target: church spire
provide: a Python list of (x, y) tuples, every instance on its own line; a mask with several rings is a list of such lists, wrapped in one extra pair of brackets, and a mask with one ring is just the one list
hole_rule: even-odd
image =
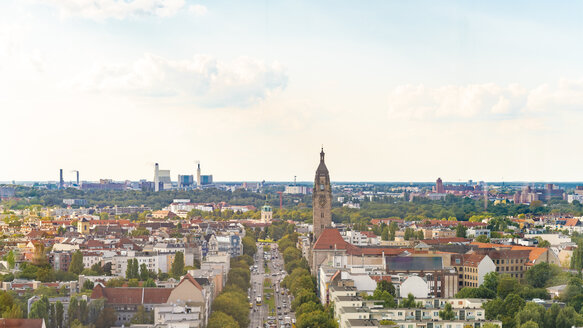
[(322, 145), (320, 156), (320, 161), (323, 162), (324, 162), (324, 158), (325, 154), (323, 150), (323, 146)]

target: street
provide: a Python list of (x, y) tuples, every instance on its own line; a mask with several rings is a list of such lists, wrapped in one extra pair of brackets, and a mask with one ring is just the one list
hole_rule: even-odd
[[(265, 244), (257, 243), (257, 252), (254, 259), (254, 265), (251, 269), (251, 287), (248, 295), (250, 304), (250, 328), (280, 327), (279, 328), (291, 327), (292, 322), (295, 322), (295, 316), (291, 311), (291, 302), (293, 298), (286, 289), (281, 287), (280, 283), (287, 274), (284, 269), (283, 259), (275, 243)], [(267, 252), (263, 251), (263, 245), (269, 245), (271, 250)], [(264, 287), (264, 282), (267, 277), (270, 282)], [(267, 271), (264, 267), (264, 263), (267, 263)], [(258, 299), (262, 305), (257, 305)]]

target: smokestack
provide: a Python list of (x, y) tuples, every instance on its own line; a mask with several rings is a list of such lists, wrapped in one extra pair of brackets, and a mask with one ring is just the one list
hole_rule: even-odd
[(63, 174), (63, 169), (58, 170), (60, 171), (59, 185), (59, 189), (62, 189), (64, 185)]
[(79, 171), (76, 171), (76, 183), (78, 187), (80, 184), (79, 175)]
[(201, 172), (200, 163), (197, 163), (197, 187), (200, 188), (201, 186)]
[(154, 191), (157, 192), (159, 191), (159, 167), (158, 163), (155, 163), (154, 183)]

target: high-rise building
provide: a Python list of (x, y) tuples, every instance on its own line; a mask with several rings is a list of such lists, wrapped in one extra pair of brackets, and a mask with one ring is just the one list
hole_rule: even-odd
[(436, 187), (435, 189), (436, 193), (442, 194), (446, 192), (445, 191), (441, 177), (436, 180)]
[(331, 209), (332, 197), (329, 173), (324, 161), (324, 152), (322, 147), (320, 155), (320, 162), (315, 175), (312, 202), (313, 210), (313, 230), (314, 235), (313, 238), (314, 242), (318, 238), (325, 228), (331, 226)]

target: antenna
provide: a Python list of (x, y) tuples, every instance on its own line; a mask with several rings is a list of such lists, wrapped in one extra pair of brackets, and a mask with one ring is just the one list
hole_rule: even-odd
[(296, 180), (297, 176), (294, 175), (294, 187), (296, 184)]

